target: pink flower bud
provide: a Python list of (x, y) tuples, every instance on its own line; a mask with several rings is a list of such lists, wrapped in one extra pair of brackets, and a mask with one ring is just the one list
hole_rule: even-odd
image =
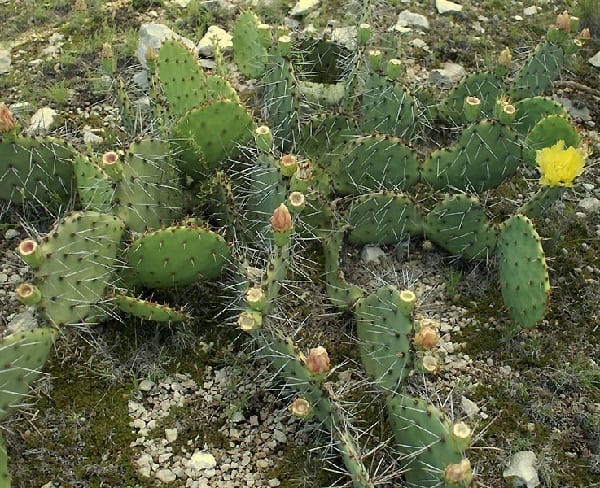
[(325, 373), (330, 370), (330, 360), (327, 352), (324, 347), (319, 346), (319, 347), (311, 349), (308, 356), (304, 361), (306, 367), (311, 373), (319, 375)]
[(5, 104), (0, 102), (0, 133), (7, 132), (13, 129), (16, 124), (11, 112)]
[(271, 221), (274, 231), (284, 233), (290, 231), (292, 228), (292, 220), (291, 215), (288, 209), (285, 204), (281, 204), (274, 212), (271, 218)]
[(562, 12), (564, 13), (558, 15), (557, 18), (556, 25), (558, 29), (563, 30), (568, 33), (572, 32), (571, 31), (571, 18), (567, 11)]

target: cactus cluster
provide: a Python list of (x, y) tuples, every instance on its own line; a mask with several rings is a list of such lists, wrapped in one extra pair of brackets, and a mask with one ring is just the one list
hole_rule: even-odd
[[(388, 285), (371, 292), (345, 280), (339, 261), (343, 245), (396, 244), (410, 238), (425, 238), (463, 259), (498, 259), (501, 294), (512, 319), (521, 327), (532, 328), (545, 316), (550, 290), (544, 252), (532, 220), (561, 194), (557, 188), (541, 192), (510, 216), (485, 207), (486, 196), (536, 162), (536, 151), (560, 143), (576, 147), (581, 141), (563, 108), (541, 96), (574, 49), (572, 39), (555, 28), (511, 81), (507, 76), (505, 52), (494, 72), (470, 74), (436, 104), (426, 105), (424, 97), (401, 84), (402, 63), (368, 49), (369, 25), (361, 24), (359, 41), (354, 51), (327, 41), (309, 40), (262, 24), (254, 13), (242, 11), (235, 26), (233, 59), (246, 77), (258, 79), (260, 112), (265, 120), (257, 120), (224, 77), (203, 71), (192, 52), (174, 40), (165, 41), (158, 52), (147, 52), (155, 114), (160, 117), (159, 134), (103, 154), (79, 153), (60, 141), (23, 139), (11, 132), (0, 139), (0, 195), (16, 203), (40, 202), (47, 206), (73, 201), (78, 208), (59, 221), (41, 241), (26, 239), (18, 251), (33, 270), (33, 281), (19, 286), (16, 293), (26, 305), (34, 305), (52, 327), (97, 322), (118, 311), (147, 320), (174, 322), (188, 319), (187, 312), (148, 300), (148, 289), (160, 289), (217, 279), (227, 267), (244, 297), (237, 325), (251, 335), (261, 353), (298, 397), (291, 408), (297, 417), (314, 417), (330, 432), (355, 488), (375, 486), (350, 421), (324, 381), (330, 369), (327, 352), (316, 346), (306, 357), (272, 323), (282, 286), (303, 239), (320, 241), (323, 246), (325, 286), (331, 305), (351, 311), (355, 320), (362, 367), (383, 396), (405, 479), (409, 486), (468, 486), (473, 478), (467, 453), (472, 430), (462, 422), (452, 423), (438, 408), (405, 392), (404, 381), (410, 371), (436, 372), (442, 363), (436, 354), (437, 328), (414, 313), (415, 293)], [(438, 126), (452, 124), (456, 138), (416, 149)], [(247, 271), (256, 253), (267, 266), (259, 280)], [(21, 382), (10, 391), (23, 391)], [(9, 338), (0, 347), (11, 348)]]

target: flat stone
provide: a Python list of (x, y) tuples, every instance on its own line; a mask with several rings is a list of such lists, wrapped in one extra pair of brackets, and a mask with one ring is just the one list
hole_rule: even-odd
[(226, 53), (231, 52), (233, 48), (232, 37), (228, 32), (221, 28), (213, 25), (208, 27), (206, 34), (202, 38), (196, 46), (196, 50), (199, 55), (207, 57), (214, 57), (214, 44), (218, 45), (222, 53)]
[(474, 417), (475, 416), (479, 413), (480, 409), (476, 403), (464, 396), (462, 396), (461, 399), (461, 406), (466, 415), (470, 418)]
[(596, 213), (600, 211), (600, 199), (593, 197), (586, 197), (579, 201), (577, 207), (582, 210), (588, 214)]
[(438, 13), (442, 14), (460, 12), (462, 11), (462, 5), (452, 2), (448, 0), (436, 0), (436, 8)]
[(11, 240), (12, 239), (20, 236), (20, 234), (16, 229), (10, 228), (5, 232), (4, 238), (7, 240)]
[(529, 6), (531, 7), (526, 7), (523, 11), (523, 15), (526, 16), (532, 16), (537, 14), (537, 7), (535, 6)]
[(430, 49), (427, 43), (421, 39), (420, 38), (416, 38), (410, 41), (410, 45), (422, 49), (426, 51), (430, 51)]
[(447, 87), (458, 83), (466, 74), (465, 70), (460, 64), (448, 62), (440, 69), (435, 69), (430, 72), (429, 77), (429, 81), (430, 83)]
[(16, 333), (33, 330), (38, 327), (38, 322), (31, 312), (26, 311), (16, 315), (9, 323), (7, 327), (9, 333)]
[(333, 29), (331, 33), (331, 41), (346, 47), (351, 50), (355, 49), (357, 45), (357, 31), (356, 27), (339, 27)]
[(211, 469), (215, 467), (217, 463), (213, 455), (205, 451), (196, 451), (191, 457), (187, 463), (187, 467), (198, 470), (205, 469)]
[(148, 391), (152, 389), (155, 385), (156, 384), (152, 381), (147, 379), (145, 379), (141, 381), (139, 385), (139, 390), (142, 391)]
[(535, 467), (536, 463), (536, 454), (532, 451), (519, 451), (513, 455), (508, 467), (504, 470), (503, 475), (509, 486), (516, 488), (524, 487), (529, 488), (535, 488), (540, 485), (540, 483), (537, 471)]
[(164, 41), (173, 38), (180, 40), (185, 45), (190, 49), (194, 49), (194, 43), (188, 39), (181, 36), (173, 31), (166, 25), (157, 23), (144, 23), (140, 28), (138, 39), (138, 47), (136, 51), (137, 58), (144, 68), (147, 68), (147, 63), (145, 57), (146, 52), (149, 47), (152, 47), (157, 53)]
[(36, 111), (34, 115), (31, 117), (29, 126), (26, 133), (30, 136), (42, 135), (42, 136), (47, 134), (55, 123), (55, 117), (57, 113), (56, 111), (48, 107), (43, 107)]
[(363, 262), (368, 263), (374, 263), (381, 264), (381, 258), (385, 257), (385, 253), (382, 249), (377, 246), (365, 246), (361, 253), (361, 258)]
[(290, 16), (304, 16), (306, 15), (319, 6), (321, 0), (299, 0), (290, 12)]
[(598, 51), (593, 57), (589, 58), (588, 62), (594, 66), (595, 67), (600, 68), (600, 51)]
[(175, 481), (177, 477), (176, 476), (170, 469), (159, 469), (156, 474), (156, 478), (165, 483)]
[(148, 74), (146, 70), (142, 70), (136, 73), (135, 73), (132, 79), (133, 82), (139, 87), (144, 90), (149, 88), (149, 85)]
[(169, 428), (165, 429), (165, 436), (168, 443), (174, 442), (177, 439), (178, 435), (178, 430), (177, 428), (167, 429)]
[(0, 74), (10, 72), (11, 66), (11, 52), (8, 50), (4, 49), (0, 49)]
[(427, 18), (423, 15), (415, 13), (405, 10), (400, 13), (397, 20), (396, 24), (393, 29), (402, 32), (402, 29), (413, 27), (418, 27), (424, 29), (429, 29), (429, 23)]
[(93, 146), (101, 144), (103, 141), (103, 137), (99, 136), (88, 130), (83, 132), (83, 139), (84, 143)]
[(555, 95), (553, 98), (564, 106), (572, 117), (577, 120), (588, 121), (592, 119), (591, 114), (589, 108), (585, 106), (580, 103), (574, 103), (569, 99), (565, 97), (559, 97)]

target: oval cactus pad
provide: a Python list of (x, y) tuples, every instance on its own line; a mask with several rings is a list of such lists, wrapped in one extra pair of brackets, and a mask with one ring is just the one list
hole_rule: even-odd
[(230, 258), (229, 246), (221, 235), (206, 228), (191, 226), (173, 226), (146, 234), (132, 242), (127, 252), (127, 262), (132, 272), (134, 284), (157, 288), (188, 284), (201, 280), (210, 280), (218, 277), (224, 265)]

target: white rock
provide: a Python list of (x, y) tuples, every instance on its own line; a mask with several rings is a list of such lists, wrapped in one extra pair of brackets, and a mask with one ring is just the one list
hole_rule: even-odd
[(34, 115), (31, 117), (29, 126), (26, 133), (30, 136), (42, 135), (46, 135), (53, 125), (55, 121), (56, 111), (48, 107), (43, 107), (36, 111)]
[(16, 237), (18, 237), (20, 236), (19, 232), (15, 229), (11, 228), (9, 228), (6, 232), (4, 236), (6, 240), (10, 240)]
[(101, 144), (103, 142), (103, 138), (102, 137), (95, 134), (91, 131), (88, 130), (83, 132), (83, 140), (85, 144), (87, 144), (92, 145), (92, 146)]
[(586, 197), (579, 201), (577, 207), (585, 212), (589, 214), (596, 213), (600, 211), (600, 199), (593, 197)]
[(346, 47), (351, 50), (355, 50), (357, 43), (357, 31), (356, 27), (341, 27), (337, 28), (334, 28), (331, 33), (331, 41)]
[(18, 314), (9, 322), (7, 328), (10, 334), (15, 333), (33, 330), (33, 329), (37, 328), (38, 324), (34, 316), (28, 311), (23, 312)]
[(531, 7), (526, 7), (523, 11), (523, 15), (526, 16), (532, 16), (537, 14), (537, 7), (535, 6), (529, 6)]
[(228, 32), (221, 28), (213, 25), (209, 27), (206, 33), (196, 46), (196, 50), (199, 55), (207, 57), (211, 57), (214, 56), (214, 44), (216, 43), (219, 47), (222, 53), (226, 53), (231, 52), (232, 48), (233, 48), (232, 37)]
[(169, 469), (160, 469), (156, 474), (156, 478), (165, 483), (175, 481), (176, 479), (176, 475)]
[(477, 415), (480, 409), (475, 402), (472, 401), (464, 396), (462, 396), (461, 399), (461, 406), (466, 415), (470, 418), (471, 418)]
[(427, 18), (423, 15), (415, 13), (405, 10), (400, 13), (397, 20), (394, 30), (403, 31), (401, 30), (410, 27), (419, 27), (423, 29), (429, 29), (429, 23)]
[(523, 19), (523, 17), (519, 15), (516, 15), (513, 17), (515, 21), (522, 21)]
[(56, 32), (50, 36), (49, 41), (50, 45), (59, 45), (57, 44), (63, 45), (62, 41), (64, 41), (64, 34)]
[(204, 469), (211, 469), (215, 467), (217, 463), (213, 455), (205, 451), (196, 451), (191, 457), (188, 462), (187, 465), (188, 468), (199, 470)]
[(416, 38), (410, 41), (410, 45), (422, 49), (426, 51), (430, 51), (430, 49), (427, 43), (421, 39), (420, 38)]
[(156, 384), (152, 381), (148, 379), (144, 379), (146, 380), (142, 380), (139, 385), (139, 390), (142, 391), (148, 391), (152, 389), (155, 385)]
[(375, 263), (379, 264), (382, 257), (385, 257), (385, 253), (382, 249), (377, 246), (365, 246), (361, 253), (361, 258), (363, 262), (368, 263)]
[(314, 9), (319, 6), (321, 0), (299, 0), (290, 12), (290, 16), (304, 16)]
[(146, 90), (149, 86), (148, 73), (146, 70), (142, 70), (133, 75), (132, 80), (139, 88)]
[(540, 485), (540, 483), (537, 471), (535, 467), (536, 461), (536, 456), (534, 452), (530, 451), (518, 451), (512, 458), (508, 467), (504, 470), (503, 475), (509, 486), (516, 488), (523, 487), (530, 488), (534, 488)]
[(136, 53), (138, 59), (144, 68), (147, 68), (145, 53), (150, 46), (158, 52), (162, 43), (166, 40), (173, 38), (180, 40), (190, 49), (194, 49), (194, 43), (188, 39), (177, 34), (164, 24), (154, 23), (144, 23), (140, 28), (138, 39), (138, 46)]
[(3, 73), (7, 73), (10, 71), (11, 65), (11, 54), (9, 50), (4, 49), (0, 49), (0, 74)]
[(434, 84), (447, 86), (455, 84), (459, 81), (466, 75), (466, 71), (461, 65), (454, 63), (446, 62), (443, 68), (432, 70), (429, 75), (429, 82)]
[(462, 12), (462, 5), (446, 0), (436, 0), (436, 7), (437, 11), (441, 14), (457, 12)]
[(590, 64), (591, 64), (595, 67), (600, 68), (600, 51), (598, 51), (595, 55), (588, 60)]
[(187, 5), (192, 1), (190, 0), (173, 0), (173, 3), (183, 8), (187, 7)]
[(178, 429), (176, 428), (168, 429), (168, 427), (165, 431), (166, 440), (170, 443), (175, 441), (177, 439), (178, 435)]

